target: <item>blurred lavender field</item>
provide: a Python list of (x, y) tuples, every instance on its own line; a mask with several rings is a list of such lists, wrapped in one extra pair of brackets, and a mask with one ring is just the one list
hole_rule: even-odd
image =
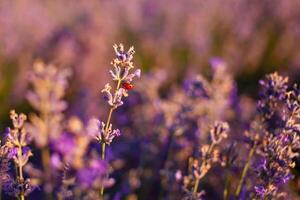
[(300, 199), (299, 155), (300, 117), (300, 0), (264, 0), (225, 1), (216, 0), (160, 1), (156, 0), (74, 1), (1, 0), (0, 5), (0, 104), (0, 199), (105, 199), (148, 200), (163, 199), (167, 200), (226, 199)]

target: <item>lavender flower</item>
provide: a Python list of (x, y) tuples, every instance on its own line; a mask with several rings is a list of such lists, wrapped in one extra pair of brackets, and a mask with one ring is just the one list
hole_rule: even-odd
[(123, 105), (122, 97), (125, 96), (125, 97), (128, 96), (128, 95), (125, 89), (121, 88), (119, 88), (112, 96), (111, 92), (112, 86), (111, 88), (110, 84), (106, 84), (104, 89), (100, 92), (105, 93), (105, 98), (110, 106), (115, 109)]
[[(33, 66), (33, 71), (29, 75), (29, 82), (31, 83), (32, 89), (27, 92), (27, 99), (31, 105), (39, 113), (29, 115), (30, 123), (26, 123), (26, 127), (30, 132), (36, 145), (42, 152), (42, 158), (43, 170), (53, 172), (50, 168), (49, 162), (50, 160), (50, 151), (48, 146), (50, 142), (58, 139), (63, 130), (62, 125), (64, 118), (63, 112), (67, 107), (67, 103), (63, 99), (68, 82), (67, 80), (71, 73), (69, 69), (58, 69), (55, 65), (49, 64), (47, 65), (40, 60), (37, 60)], [(53, 189), (51, 181), (51, 173), (47, 173), (46, 175), (38, 178), (44, 182), (44, 187), (50, 197)]]
[(131, 89), (132, 89), (133, 85), (131, 85), (131, 81), (132, 82), (134, 77), (138, 77), (139, 78), (141, 74), (141, 70), (139, 69), (138, 69), (132, 73), (130, 72), (134, 67), (132, 61), (134, 52), (134, 48), (132, 47), (127, 51), (129, 52), (124, 52), (124, 47), (121, 43), (120, 45), (114, 45), (115, 52), (117, 57), (110, 63), (114, 66), (114, 70), (110, 70), (110, 73), (113, 78), (113, 80), (117, 82), (117, 87), (113, 95), (111, 92), (112, 88), (109, 83), (106, 84), (104, 89), (100, 92), (102, 92), (105, 94), (105, 98), (110, 106), (114, 109), (124, 104), (123, 103), (122, 98), (128, 96), (127, 91)]
[(260, 95), (260, 99), (258, 102), (258, 111), (262, 113), (263, 117), (267, 120), (270, 120), (276, 113), (276, 108), (278, 107), (278, 103), (284, 101), (286, 97), (286, 94), (288, 86), (288, 77), (283, 77), (281, 76), (276, 72), (269, 75), (267, 75), (265, 80), (261, 80), (260, 83), (262, 87), (262, 90)]
[[(257, 196), (264, 198), (273, 198), (283, 194), (278, 192), (281, 186), (287, 183), (292, 177), (290, 169), (295, 167), (295, 163), (292, 159), (300, 155), (296, 152), (300, 147), (300, 138), (299, 134), (300, 128), (300, 98), (290, 98), (294, 95), (290, 95), (281, 98), (287, 99), (290, 112), (286, 113), (287, 117), (285, 121), (285, 125), (282, 129), (278, 130), (276, 134), (267, 133), (263, 139), (262, 145), (260, 149), (260, 153), (262, 156), (262, 163), (258, 165), (256, 170), (261, 184), (256, 186), (255, 189)], [(294, 93), (294, 90), (286, 93), (287, 94)], [(278, 95), (277, 98), (280, 98)]]
[(34, 114), (30, 115), (30, 122), (27, 128), (32, 134), (34, 140), (36, 144), (39, 148), (44, 148), (48, 143), (48, 139), (57, 139), (62, 130), (61, 129), (61, 125), (63, 118), (62, 112), (67, 108), (67, 103), (62, 99), (64, 96), (66, 88), (68, 84), (67, 80), (71, 73), (69, 69), (64, 69), (60, 70), (56, 66), (49, 64), (48, 66), (39, 60), (34, 63), (33, 67), (33, 71), (34, 72), (30, 73), (29, 80), (32, 85), (32, 90), (28, 91), (27, 98), (29, 102), (39, 113), (39, 115)]
[(228, 123), (222, 122), (216, 121), (218, 122), (215, 122), (213, 127), (211, 128), (210, 133), (211, 139), (213, 144), (219, 144), (222, 140), (227, 138), (228, 136), (229, 127)]
[(105, 129), (106, 125), (105, 123), (98, 120), (98, 119), (94, 119), (90, 122), (92, 123), (91, 126), (93, 126), (93, 134), (99, 142), (100, 143), (104, 143), (108, 145), (110, 145), (114, 138), (120, 136), (120, 131), (121, 130), (117, 129), (112, 130), (112, 124), (110, 124), (107, 130)]
[(293, 177), (292, 176), (290, 169), (295, 167), (294, 158), (298, 156), (297, 150), (300, 146), (299, 137), (300, 124), (299, 126), (300, 115), (299, 112), (300, 108), (299, 103), (299, 97), (296, 89), (289, 91), (288, 88), (288, 78), (280, 76), (276, 72), (270, 75), (267, 75), (265, 80), (259, 82), (264, 86), (258, 104), (258, 110), (261, 117), (257, 118), (253, 123), (253, 127), (251, 127), (253, 134), (246, 132), (250, 139), (252, 146), (248, 156), (248, 160), (244, 168), (241, 180), (236, 192), (236, 196), (238, 196), (241, 190), (242, 183), (246, 175), (253, 158), (257, 159), (259, 164), (255, 166), (255, 171), (258, 179), (253, 184), (254, 195), (253, 198), (258, 199), (269, 199), (278, 198), (286, 195), (286, 193), (280, 191), (284, 184)]
[(6, 188), (8, 193), (12, 194), (22, 199), (30, 193), (33, 189), (30, 182), (30, 179), (25, 179), (23, 175), (23, 167), (28, 163), (29, 157), (33, 155), (31, 151), (27, 145), (29, 144), (30, 138), (27, 131), (25, 130), (24, 125), (27, 116), (23, 114), (18, 115), (13, 109), (10, 113), (10, 117), (12, 121), (13, 125), (13, 129), (8, 129), (6, 145), (10, 150), (13, 159), (16, 166), (18, 170), (18, 174), (15, 180)]
[[(131, 74), (131, 70), (134, 68), (132, 60), (135, 52), (133, 46), (126, 52), (125, 52), (123, 44), (113, 46), (116, 54), (116, 58), (110, 63), (114, 66), (114, 71), (110, 69), (110, 73), (112, 76), (113, 80), (117, 82), (116, 88), (113, 94), (111, 93), (112, 88), (109, 83), (106, 84), (104, 89), (101, 92), (105, 94), (105, 98), (110, 106), (110, 110), (108, 115), (107, 122), (100, 122), (99, 120), (95, 120), (97, 133), (96, 138), (102, 145), (102, 160), (105, 160), (105, 152), (106, 144), (110, 144), (115, 137), (120, 135), (120, 131), (117, 129), (112, 130), (112, 124), (110, 123), (113, 111), (123, 104), (122, 98), (128, 96), (128, 90), (132, 90), (133, 86), (132, 82), (134, 77), (140, 77), (141, 72), (140, 68)], [(104, 185), (102, 184), (100, 191), (100, 196), (102, 196), (104, 191)]]
[[(213, 163), (220, 162), (221, 164), (221, 160), (219, 150), (216, 146), (218, 144), (224, 139), (227, 138), (229, 130), (229, 126), (227, 122), (216, 121), (211, 128), (210, 131), (211, 142), (210, 145), (204, 145), (201, 149), (201, 156), (197, 159), (192, 159), (191, 162), (191, 171), (189, 175), (184, 177), (184, 190), (186, 191), (187, 195), (186, 199), (200, 199), (201, 195), (204, 191), (198, 192), (198, 188), (200, 180), (206, 175), (211, 168), (213, 164)], [(191, 192), (193, 194), (191, 198), (190, 196)], [(192, 186), (192, 190), (188, 189)]]
[(10, 166), (9, 162), (11, 158), (8, 147), (4, 145), (2, 146), (0, 140), (0, 185), (1, 189), (3, 187), (6, 191), (10, 186), (10, 185), (12, 182), (13, 181), (11, 175), (9, 174)]
[(113, 47), (115, 51), (117, 57), (112, 61), (112, 65), (116, 66), (120, 66), (125, 67), (130, 69), (134, 67), (132, 62), (133, 56), (135, 52), (133, 47), (130, 47), (128, 51), (126, 53), (124, 47), (123, 43), (118, 45), (114, 44)]

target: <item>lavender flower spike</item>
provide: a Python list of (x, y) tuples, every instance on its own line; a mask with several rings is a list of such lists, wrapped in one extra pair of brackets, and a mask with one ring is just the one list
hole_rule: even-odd
[(12, 121), (13, 125), (13, 129), (8, 129), (6, 145), (9, 149), (12, 158), (17, 167), (18, 171), (18, 175), (15, 181), (13, 182), (6, 188), (7, 192), (14, 195), (22, 200), (32, 191), (32, 187), (30, 183), (30, 179), (25, 179), (23, 175), (23, 167), (28, 163), (29, 157), (33, 155), (29, 147), (27, 147), (30, 140), (30, 138), (27, 132), (24, 127), (25, 120), (27, 119), (27, 115), (23, 114), (18, 115), (13, 109), (10, 113), (10, 117)]
[[(116, 45), (116, 43), (113, 47), (115, 51), (116, 56), (111, 63), (114, 69), (109, 71), (114, 81), (118, 82), (117, 83), (114, 92), (112, 92), (112, 87), (108, 82), (104, 88), (101, 92), (104, 93), (106, 100), (110, 107), (110, 108), (106, 123), (98, 120), (95, 121), (97, 125), (96, 138), (102, 146), (102, 160), (105, 160), (105, 152), (106, 144), (110, 145), (112, 141), (115, 137), (120, 135), (120, 131), (117, 129), (112, 130), (112, 124), (110, 123), (113, 111), (124, 104), (122, 98), (128, 96), (128, 91), (134, 88), (132, 82), (135, 77), (139, 78), (142, 70), (138, 69), (131, 73), (131, 71), (134, 67), (132, 60), (135, 52), (133, 47), (130, 47), (127, 53), (124, 48), (123, 44)], [(102, 184), (100, 191), (100, 196), (102, 196), (104, 192), (104, 185)]]

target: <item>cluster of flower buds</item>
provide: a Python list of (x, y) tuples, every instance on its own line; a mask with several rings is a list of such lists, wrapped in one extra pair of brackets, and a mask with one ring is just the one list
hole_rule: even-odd
[(201, 158), (199, 163), (199, 160), (194, 160), (193, 165), (194, 170), (193, 171), (194, 175), (196, 179), (201, 179), (205, 176), (212, 166), (212, 163), (219, 162), (220, 160), (220, 153), (219, 149), (215, 148), (216, 145), (220, 143), (223, 139), (227, 138), (229, 130), (229, 126), (227, 122), (216, 121), (210, 130), (211, 144), (209, 145), (204, 145), (201, 149)]
[(228, 137), (229, 127), (228, 123), (220, 121), (216, 121), (211, 128), (210, 131), (211, 142), (210, 145), (203, 145), (200, 152), (201, 152), (201, 156), (197, 159), (191, 159), (190, 162), (191, 167), (190, 168), (190, 173), (189, 175), (184, 177), (184, 189), (187, 193), (187, 195), (190, 193), (188, 189), (191, 185), (194, 185), (194, 195), (199, 195), (203, 193), (204, 192), (197, 192), (198, 183), (194, 183), (197, 182), (205, 176), (211, 168), (213, 164), (214, 163), (218, 162), (222, 163), (221, 159), (220, 150), (215, 146), (218, 144), (224, 139)]
[(116, 45), (118, 44), (114, 44), (113, 47), (115, 51), (117, 57), (112, 61), (112, 65), (117, 66), (127, 67), (130, 68), (134, 68), (132, 61), (134, 53), (135, 53), (134, 48), (135, 47), (130, 47), (128, 51), (126, 52), (124, 48), (124, 45), (122, 44)]
[(261, 80), (260, 83), (264, 88), (264, 93), (270, 97), (268, 98), (275, 98), (284, 99), (285, 93), (288, 87), (288, 77), (285, 77), (281, 76), (276, 72), (273, 73), (268, 75), (267, 75), (265, 80)]
[(280, 186), (287, 183), (293, 177), (291, 173), (290, 168), (295, 168), (295, 162), (292, 160), (299, 155), (295, 150), (300, 148), (300, 140), (299, 136), (294, 132), (283, 130), (283, 132), (276, 136), (268, 135), (265, 139), (262, 152), (263, 154), (263, 161), (260, 165), (256, 167), (256, 171), (261, 183), (261, 184), (255, 186), (255, 191), (258, 196), (265, 198), (275, 198), (278, 194), (278, 190)]
[(25, 114), (22, 114), (18, 115), (13, 109), (10, 113), (10, 117), (13, 123), (13, 129), (8, 129), (6, 146), (7, 145), (11, 150), (11, 152), (13, 156), (14, 161), (18, 166), (22, 167), (27, 163), (29, 158), (32, 154), (31, 150), (27, 146), (30, 139), (28, 134), (24, 127), (24, 123), (27, 118)]
[[(292, 174), (290, 168), (294, 168), (295, 166), (294, 158), (300, 155), (296, 152), (300, 149), (300, 97), (298, 88), (296, 84), (292, 90), (288, 90), (288, 78), (280, 76), (276, 73), (268, 75), (266, 80), (261, 82), (264, 86), (265, 92), (267, 100), (271, 113), (275, 113), (276, 109), (282, 110), (280, 117), (281, 126), (273, 131), (267, 132), (262, 136), (262, 141), (259, 147), (259, 152), (262, 157), (261, 162), (256, 168), (256, 170), (260, 183), (254, 187), (256, 195), (260, 198), (269, 199), (277, 198), (278, 196), (283, 194), (279, 192), (280, 187), (292, 178)], [(279, 106), (278, 102), (282, 101), (283, 106)]]
[(229, 127), (228, 123), (219, 121), (216, 121), (210, 131), (210, 134), (212, 143), (217, 144), (219, 144), (222, 140), (227, 138), (228, 137)]
[(112, 129), (112, 125), (111, 122), (107, 129), (106, 126), (106, 124), (97, 119), (92, 119), (91, 124), (93, 130), (91, 134), (95, 136), (97, 140), (101, 143), (106, 143), (104, 144), (110, 145), (112, 141), (115, 137), (120, 136), (120, 130), (118, 129)]
[(133, 55), (135, 52), (133, 47), (131, 47), (126, 53), (124, 50), (124, 46), (121, 44), (117, 45), (113, 45), (116, 54), (116, 58), (110, 63), (114, 66), (114, 70), (110, 70), (110, 73), (113, 78), (113, 80), (117, 82), (117, 87), (113, 95), (112, 92), (112, 88), (109, 83), (106, 84), (104, 89), (101, 92), (105, 94), (105, 98), (110, 106), (114, 109), (115, 109), (120, 106), (123, 105), (122, 97), (124, 97), (128, 96), (128, 95), (127, 91), (133, 89), (134, 86), (133, 86), (132, 82), (135, 77), (140, 77), (141, 73), (141, 69), (138, 69), (133, 72), (131, 71), (134, 67), (133, 62), (132, 64)]
[(13, 159), (18, 169), (17, 178), (6, 188), (7, 192), (14, 195), (18, 197), (27, 195), (31, 192), (33, 188), (30, 184), (30, 179), (24, 179), (23, 174), (23, 167), (28, 163), (29, 157), (33, 155), (29, 147), (27, 146), (30, 140), (29, 133), (24, 129), (24, 124), (27, 118), (26, 114), (17, 114), (13, 109), (10, 113), (10, 117), (12, 121), (13, 125), (12, 129), (8, 128), (7, 136), (7, 140), (5, 145), (9, 150), (10, 157)]
[(5, 145), (1, 146), (1, 140), (0, 142), (0, 184), (3, 188), (7, 188), (7, 186), (9, 186), (12, 181), (11, 177), (9, 173), (10, 168), (9, 165), (10, 156), (9, 152), (9, 148), (6, 146)]
[(267, 120), (272, 118), (273, 117), (276, 110), (275, 108), (278, 107), (278, 103), (285, 100), (288, 86), (288, 77), (285, 77), (281, 76), (276, 72), (273, 73), (266, 76), (266, 79), (262, 80), (259, 82), (262, 87), (262, 91), (260, 94), (260, 99), (258, 102), (258, 110), (262, 115)]

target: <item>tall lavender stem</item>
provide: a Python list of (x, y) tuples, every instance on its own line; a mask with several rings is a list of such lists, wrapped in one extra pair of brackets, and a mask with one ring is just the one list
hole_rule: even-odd
[[(20, 181), (22, 182), (24, 181), (23, 172), (23, 165), (18, 165), (19, 177)], [(18, 147), (18, 156), (21, 157), (22, 155), (22, 147), (20, 144)], [(20, 194), (20, 199), (23, 200), (25, 199), (23, 192)]]
[[(105, 130), (105, 132), (107, 132), (109, 128), (109, 125), (111, 120), (112, 114), (115, 108), (113, 107), (111, 107), (109, 112), (106, 125)], [(105, 160), (106, 144), (105, 142), (102, 142), (102, 160)], [(104, 192), (104, 185), (102, 184), (100, 191), (100, 195), (103, 196)], [(121, 84), (121, 80), (118, 80), (118, 82), (116, 90), (117, 92), (119, 89)], [(104, 137), (103, 134), (102, 137)]]
[(238, 197), (240, 194), (243, 183), (248, 171), (252, 158), (256, 149), (256, 144), (257, 146), (256, 142), (255, 142), (249, 153), (246, 165), (244, 166), (243, 171), (241, 177), (239, 181), (239, 183), (235, 192), (235, 196)]
[[(101, 92), (105, 94), (105, 98), (110, 106), (110, 110), (107, 119), (106, 123), (96, 120), (97, 126), (97, 134), (96, 138), (102, 146), (102, 157), (101, 155), (102, 160), (106, 160), (105, 159), (106, 144), (110, 144), (112, 142), (113, 138), (120, 135), (120, 131), (118, 129), (112, 130), (111, 118), (114, 110), (123, 105), (122, 97), (128, 97), (128, 91), (133, 88), (132, 82), (134, 77), (140, 77), (141, 70), (139, 69), (132, 73), (129, 71), (134, 68), (132, 61), (133, 55), (135, 52), (133, 47), (129, 48), (129, 49), (126, 53), (122, 44), (113, 46), (116, 54), (116, 57), (111, 63), (115, 69), (110, 71), (111, 76), (112, 74), (113, 80), (117, 82), (117, 85), (114, 93), (110, 93), (112, 88), (108, 82), (104, 88)], [(100, 197), (102, 197), (104, 193), (104, 184), (102, 183), (100, 190)]]

